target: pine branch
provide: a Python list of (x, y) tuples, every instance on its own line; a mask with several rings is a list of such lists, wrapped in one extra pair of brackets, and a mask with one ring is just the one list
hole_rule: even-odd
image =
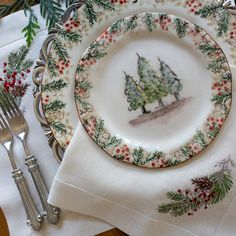
[(173, 191), (167, 193), (167, 197), (171, 200), (176, 201), (181, 201), (186, 198), (185, 197), (185, 196), (183, 192), (171, 192)]
[(230, 72), (227, 72), (223, 74), (221, 78), (221, 80), (230, 81), (232, 81), (232, 76)]
[(180, 149), (184, 156), (190, 157), (193, 156), (193, 150), (187, 145), (184, 146), (180, 148), (182, 149)]
[(226, 10), (222, 4), (223, 3), (211, 3), (207, 5), (206, 5), (201, 9), (197, 12), (202, 18), (205, 18), (213, 16), (216, 14), (218, 14), (219, 18), (217, 21), (218, 27), (218, 31), (217, 33), (220, 38), (224, 33), (226, 33), (228, 30), (229, 24), (231, 16), (229, 12)]
[(63, 134), (65, 134), (67, 132), (66, 129), (65, 125), (60, 122), (51, 122), (50, 125), (52, 128), (53, 129), (57, 132)]
[(212, 72), (216, 73), (219, 73), (222, 69), (222, 65), (227, 62), (226, 58), (225, 57), (222, 57), (218, 58), (214, 60), (208, 65), (208, 70), (209, 68)]
[(60, 90), (68, 85), (68, 83), (64, 82), (64, 80), (63, 79), (59, 79), (59, 80), (51, 82), (42, 86), (41, 90), (44, 92), (53, 92), (58, 91)]
[(14, 71), (20, 72), (25, 71), (33, 65), (33, 61), (28, 59), (28, 60), (25, 59), (29, 51), (29, 50), (26, 46), (22, 46), (16, 51), (11, 52), (9, 55), (8, 60), (8, 64), (6, 68), (7, 72), (7, 74), (11, 75)]
[(60, 59), (62, 59), (65, 63), (68, 58), (69, 57), (67, 52), (65, 48), (64, 48), (62, 43), (59, 39), (55, 38), (52, 43), (52, 47), (57, 55), (58, 55)]
[(215, 101), (215, 104), (224, 104), (228, 101), (227, 100), (232, 98), (232, 93), (229, 91), (225, 91), (227, 92), (223, 92), (213, 96), (213, 98), (211, 99), (214, 103)]
[(96, 4), (96, 5), (104, 10), (111, 11), (109, 10), (114, 10), (114, 8), (111, 3), (111, 1), (107, 0), (93, 0), (94, 4)]
[(90, 82), (83, 80), (85, 81), (80, 81), (78, 85), (79, 87), (80, 88), (84, 90), (85, 91), (86, 91), (92, 88), (92, 86)]
[(51, 1), (45, 0), (41, 0), (40, 3), (40, 10), (41, 14), (45, 19), (46, 17), (46, 24), (48, 27), (50, 29), (55, 26), (56, 23), (59, 22), (60, 19), (64, 12), (60, 5), (59, 1), (55, 0), (49, 0)]
[(103, 57), (107, 54), (104, 49), (99, 46), (102, 46), (97, 43), (92, 43), (94, 44), (91, 44), (87, 54), (83, 59), (84, 60), (92, 60), (90, 59), (95, 60), (93, 59), (97, 60)]
[(48, 104), (43, 104), (43, 110), (46, 112), (55, 112), (65, 107), (66, 104), (63, 102), (59, 100), (56, 100)]
[(215, 204), (223, 200), (228, 192), (229, 192), (233, 185), (233, 179), (231, 175), (223, 171), (218, 171), (210, 176), (210, 179), (213, 183), (213, 197), (211, 201), (212, 204)]
[(84, 13), (87, 19), (89, 20), (91, 26), (92, 25), (97, 21), (97, 14), (94, 9), (93, 5), (93, 1), (91, 0), (87, 0), (84, 5)]
[(81, 107), (83, 111), (80, 115), (83, 113), (85, 113), (89, 111), (92, 111), (92, 105), (88, 102), (79, 96), (75, 96), (75, 98), (79, 103), (79, 104)]
[(210, 45), (210, 44), (205, 43), (201, 43), (199, 46), (199, 48), (202, 53), (207, 55), (210, 56), (214, 55), (214, 53), (218, 52), (216, 51), (221, 51), (221, 49), (219, 47)]
[(231, 15), (230, 14), (227, 10), (223, 8), (222, 10), (221, 8), (219, 15), (220, 13), (220, 18), (218, 22), (218, 30), (217, 35), (220, 37), (225, 33), (228, 31)]
[(132, 156), (134, 157), (134, 161), (132, 162), (135, 164), (142, 165), (145, 163), (142, 161), (144, 157), (144, 150), (141, 148), (137, 149), (135, 149)]
[(99, 142), (99, 138), (102, 133), (103, 133), (104, 129), (104, 121), (100, 119), (99, 120), (97, 123), (94, 136), (96, 141)]
[(125, 22), (125, 32), (135, 29), (137, 26), (137, 22), (138, 16), (136, 15), (133, 16), (128, 19), (129, 20)]
[(218, 10), (223, 8), (222, 4), (220, 3), (213, 3), (206, 5), (196, 13), (198, 14), (203, 18), (205, 18), (211, 16), (217, 12), (218, 12)]
[(192, 183), (195, 187), (196, 190), (202, 192), (206, 191), (211, 189), (213, 184), (211, 180), (206, 176), (206, 177), (192, 179)]
[(111, 137), (107, 143), (105, 143), (104, 148), (107, 149), (119, 146), (121, 144), (122, 140), (115, 137)]
[(162, 204), (158, 206), (158, 209), (159, 213), (165, 214), (168, 213), (173, 216), (176, 217), (181, 216), (187, 213), (191, 210), (194, 210), (195, 206), (194, 203), (191, 203), (189, 198), (187, 197), (183, 197), (181, 201), (175, 201), (168, 203), (164, 204), (163, 202)]
[(50, 73), (54, 78), (57, 74), (57, 69), (55, 60), (51, 57), (51, 55), (48, 56), (47, 66)]
[(0, 5), (0, 18), (1, 18), (15, 12), (16, 11), (17, 11), (23, 8), (24, 4), (24, 0), (17, 0), (19, 1), (14, 1), (14, 3), (10, 5)]
[(124, 18), (120, 19), (114, 23), (113, 23), (109, 29), (109, 33), (111, 34), (120, 32), (121, 30), (122, 25), (124, 22)]
[(39, 26), (37, 17), (34, 15), (32, 10), (30, 10), (29, 21), (27, 26), (26, 26), (22, 29), (22, 33), (25, 33), (24, 36), (26, 38), (26, 42), (28, 47), (30, 46), (33, 40), (36, 35), (36, 30), (41, 28), (39, 27), (41, 26)]
[(61, 37), (70, 42), (77, 43), (77, 42), (81, 42), (81, 40), (82, 36), (75, 32), (68, 32), (65, 30), (60, 30), (58, 33)]
[(152, 14), (150, 13), (146, 13), (144, 16), (144, 23), (145, 23), (147, 27), (149, 32), (151, 32), (155, 29), (156, 29), (155, 19), (154, 18)]
[(197, 142), (202, 146), (200, 147), (206, 147), (207, 145), (204, 134), (202, 131), (198, 130), (197, 131), (197, 132), (195, 136), (194, 137), (194, 138), (196, 141)]
[(179, 18), (175, 18), (174, 23), (176, 27), (176, 31), (180, 39), (181, 38), (182, 38), (186, 35), (188, 27), (189, 27), (187, 22), (185, 22)]

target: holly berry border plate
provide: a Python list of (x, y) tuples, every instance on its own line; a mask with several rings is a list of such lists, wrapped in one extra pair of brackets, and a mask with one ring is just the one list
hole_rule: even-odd
[(51, 34), (45, 42), (46, 48), (50, 46), (49, 53), (45, 53), (47, 61), (42, 78), (41, 95), (42, 109), (48, 124), (55, 138), (61, 147), (65, 150), (70, 143), (78, 122), (73, 94), (74, 88), (74, 79), (77, 68), (78, 61), (85, 49), (111, 24), (120, 18), (134, 14), (144, 12), (164, 12), (168, 14), (173, 14), (188, 20), (189, 22), (197, 24), (207, 31), (217, 42), (225, 52), (228, 60), (231, 65), (236, 64), (235, 54), (236, 50), (236, 28), (235, 17), (223, 6), (222, 2), (213, 1), (193, 0), (184, 1), (180, 0), (137, 0), (139, 1), (123, 0), (119, 1), (115, 0), (92, 1), (85, 1), (83, 6), (70, 15), (71, 11), (68, 11), (64, 18), (69, 18), (61, 28), (56, 30), (57, 33), (52, 42), (48, 43), (52, 37)]
[[(229, 64), (220, 46), (200, 27), (178, 17), (161, 13), (153, 13), (147, 12), (120, 19), (113, 24), (87, 48), (79, 62), (76, 77), (75, 95), (80, 119), (85, 129), (93, 140), (106, 152), (116, 159), (139, 166), (151, 168), (163, 168), (177, 165), (193, 157), (206, 148), (213, 140), (220, 130), (230, 110), (232, 89), (232, 77)], [(156, 68), (157, 62), (152, 64), (143, 54), (149, 57), (159, 62), (159, 72)], [(173, 64), (174, 69), (158, 56), (160, 55)], [(137, 66), (132, 62), (137, 56)], [(186, 70), (186, 62), (191, 69)], [(203, 65), (196, 66), (199, 62)], [(167, 130), (172, 131), (167, 135)], [(127, 96), (127, 102), (123, 98)], [(179, 71), (176, 75), (175, 69)], [(135, 74), (136, 70), (139, 80)], [(176, 43), (176, 48), (172, 45)], [(204, 109), (204, 113), (199, 111)], [(194, 113), (197, 108), (198, 112)]]

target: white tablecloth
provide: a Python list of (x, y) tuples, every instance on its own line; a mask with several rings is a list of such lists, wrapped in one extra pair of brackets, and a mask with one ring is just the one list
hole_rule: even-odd
[[(80, 214), (72, 213), (68, 211), (62, 211), (60, 223), (57, 225), (51, 225), (44, 222), (42, 229), (37, 233), (31, 230), (31, 228), (26, 225), (26, 216), (17, 189), (13, 180), (11, 177), (11, 167), (8, 158), (4, 150), (0, 145), (0, 206), (3, 210), (7, 219), (11, 236), (45, 235), (49, 236), (53, 235), (62, 236), (67, 235), (74, 236), (85, 236), (94, 235), (108, 230), (112, 228), (111, 226), (101, 221), (94, 218), (85, 216)], [(25, 116), (29, 125), (29, 130), (28, 143), (31, 151), (38, 159), (42, 173), (46, 180), (47, 186), (51, 186), (52, 181), (55, 175), (59, 165), (54, 158), (51, 150), (47, 143), (47, 139), (34, 115), (33, 108), (33, 104), (32, 87), (30, 87), (22, 102), (22, 107), (25, 112)], [(24, 15), (23, 11), (20, 11), (0, 20), (0, 78), (2, 75), (3, 62), (7, 61), (8, 56), (12, 51), (16, 51), (23, 45), (25, 45), (25, 40), (21, 32), (22, 28), (27, 24), (28, 20)], [(44, 20), (40, 17), (38, 5), (34, 9), (37, 16), (38, 16), (41, 27), (34, 42), (31, 47), (28, 58), (35, 61), (37, 58), (43, 41), (47, 35), (47, 31)], [(15, 149), (15, 158), (19, 166), (24, 172), (38, 208), (40, 208), (40, 202), (30, 176), (24, 163), (24, 153), (22, 147), (19, 142), (16, 142)], [(28, 77), (29, 83), (31, 79), (30, 73)]]

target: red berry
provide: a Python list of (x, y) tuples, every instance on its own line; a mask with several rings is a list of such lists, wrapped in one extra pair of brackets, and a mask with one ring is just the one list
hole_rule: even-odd
[(153, 161), (152, 164), (153, 168), (155, 165), (155, 163)]
[(30, 73), (30, 69), (27, 69), (27, 73)]
[(178, 189), (177, 192), (180, 193), (181, 193), (181, 189)]
[(5, 68), (7, 65), (7, 63), (5, 61), (3, 65), (4, 65)]
[(18, 83), (20, 86), (22, 83), (22, 81), (19, 80)]
[(61, 70), (58, 72), (61, 74), (63, 74), (63, 71)]
[(23, 73), (21, 73), (21, 75), (23, 78), (25, 74)]
[(120, 149), (118, 149), (117, 148), (116, 153), (120, 153)]
[(8, 72), (4, 69), (3, 72), (4, 73)]
[(0, 77), (0, 81), (3, 81), (2, 77), (1, 79)]

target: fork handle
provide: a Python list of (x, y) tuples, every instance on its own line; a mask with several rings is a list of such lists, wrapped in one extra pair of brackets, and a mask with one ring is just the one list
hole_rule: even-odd
[(50, 223), (55, 224), (58, 222), (59, 218), (59, 214), (60, 210), (57, 208), (51, 205), (47, 202), (48, 196), (48, 190), (44, 181), (41, 174), (37, 160), (34, 156), (30, 156), (25, 159), (25, 163), (28, 167), (28, 171), (29, 171), (33, 179), (35, 185), (37, 189), (42, 205), (44, 213), (44, 218), (46, 218)]
[(27, 218), (27, 225), (32, 226), (33, 229), (37, 231), (39, 231), (39, 230), (41, 226), (41, 216), (38, 212), (33, 200), (29, 192), (28, 187), (24, 178), (23, 173), (20, 169), (16, 169), (12, 171), (12, 176), (16, 184), (18, 189), (23, 203)]

